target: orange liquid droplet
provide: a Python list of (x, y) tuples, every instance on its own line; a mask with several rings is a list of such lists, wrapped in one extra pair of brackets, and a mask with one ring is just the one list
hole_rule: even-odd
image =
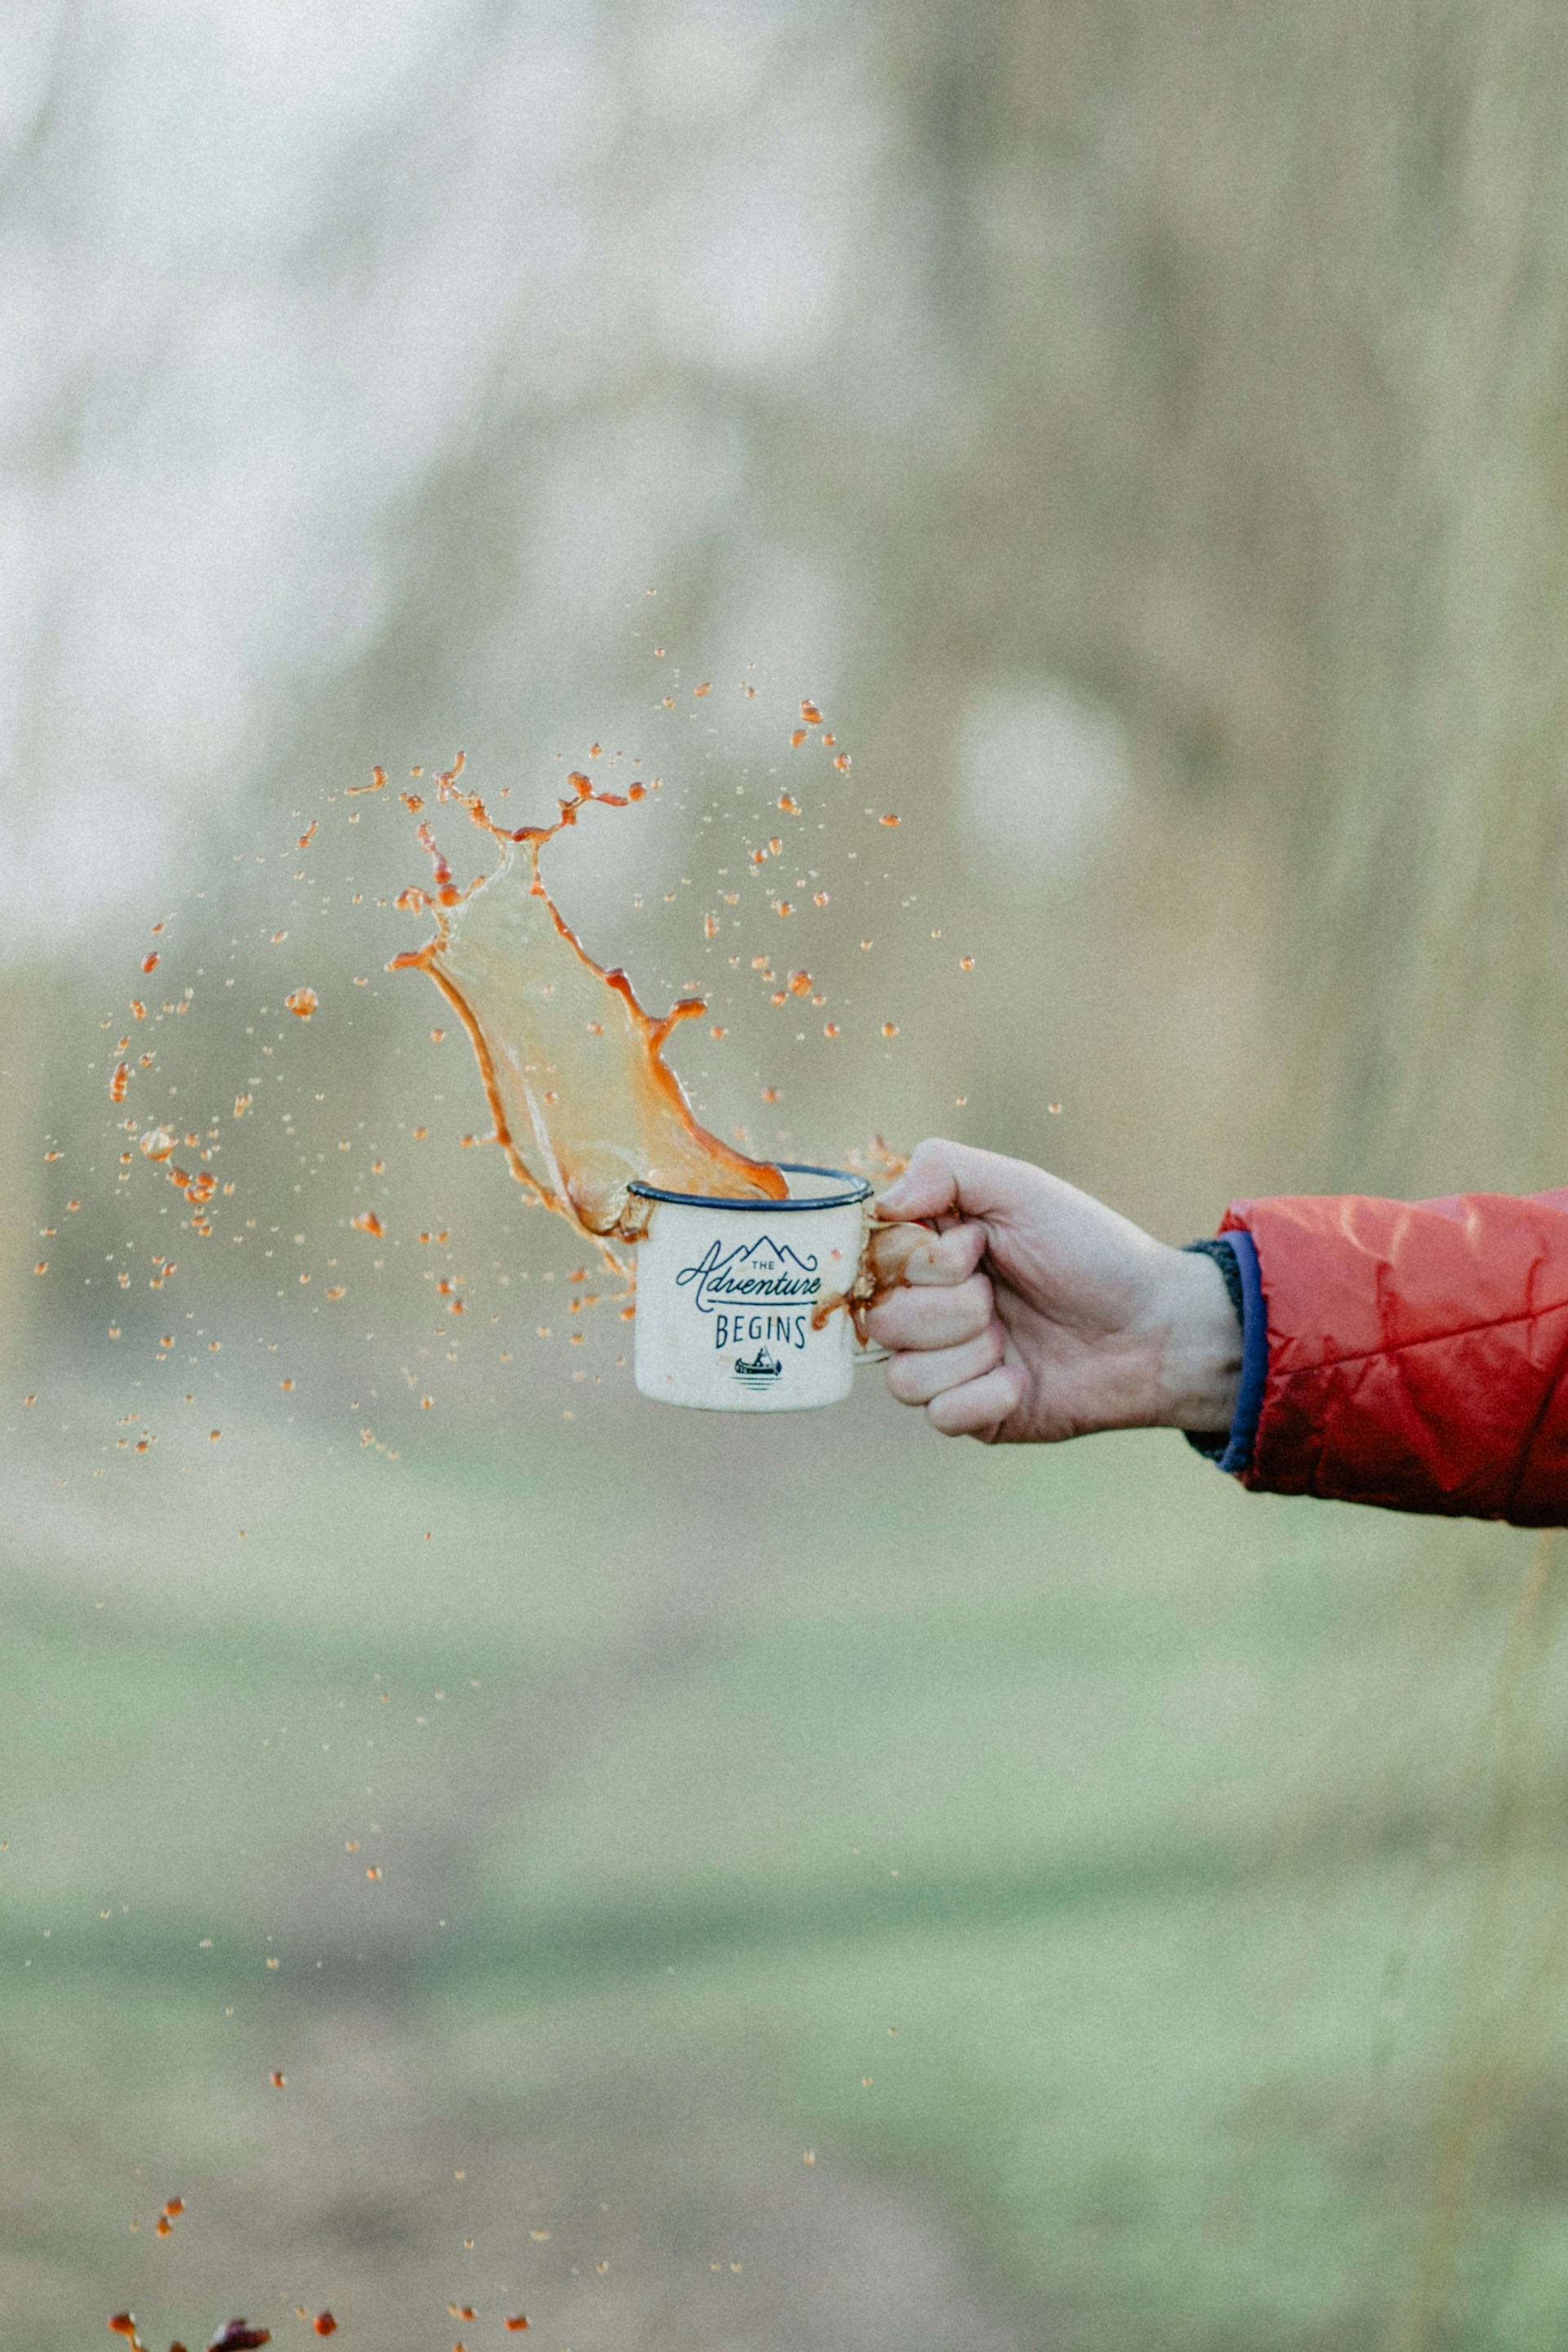
[(297, 989), (285, 997), (284, 1003), (287, 1010), (302, 1019), (309, 1019), (318, 1008), (319, 1001), (316, 992), (307, 985)]
[(150, 973), (158, 967), (161, 959), (157, 950), (152, 950), (142, 960), (141, 968), (144, 974)]
[(821, 723), (822, 714), (818, 707), (810, 698), (803, 698), (800, 704), (800, 713), (802, 718), (809, 725), (816, 725)]
[(799, 748), (807, 739), (807, 730), (804, 728), (799, 728), (792, 731), (789, 740), (792, 748)]
[(353, 1228), (376, 1238), (382, 1237), (384, 1233), (384, 1226), (375, 1211), (367, 1209), (353, 1217), (351, 1223)]
[(153, 1162), (165, 1161), (170, 1158), (174, 1148), (174, 1138), (167, 1128), (159, 1127), (144, 1132), (140, 1140), (140, 1149), (144, 1157)]

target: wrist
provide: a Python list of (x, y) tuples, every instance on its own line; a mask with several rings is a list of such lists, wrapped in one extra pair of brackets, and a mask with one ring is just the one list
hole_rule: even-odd
[(1194, 1433), (1228, 1432), (1236, 1412), (1243, 1363), (1243, 1327), (1220, 1267), (1206, 1255), (1163, 1248), (1150, 1325), (1159, 1338), (1149, 1423)]

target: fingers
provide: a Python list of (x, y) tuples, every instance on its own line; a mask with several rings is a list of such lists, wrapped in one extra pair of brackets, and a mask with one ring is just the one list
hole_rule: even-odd
[(955, 1225), (941, 1234), (921, 1224), (894, 1223), (874, 1226), (868, 1239), (868, 1256), (879, 1294), (898, 1285), (927, 1286), (960, 1284), (974, 1272), (986, 1248), (987, 1237), (984, 1228), (979, 1224)]
[(1006, 1342), (1001, 1325), (993, 1319), (983, 1332), (960, 1345), (900, 1353), (889, 1361), (886, 1375), (889, 1393), (900, 1402), (923, 1406), (945, 1391), (977, 1380), (1001, 1362)]
[(996, 1434), (1023, 1401), (1026, 1381), (1021, 1366), (1005, 1362), (960, 1386), (950, 1388), (934, 1397), (926, 1406), (927, 1420), (942, 1433), (988, 1438)]
[(928, 1139), (917, 1147), (906, 1169), (877, 1200), (876, 1213), (882, 1218), (927, 1220), (955, 1213), (976, 1218), (1015, 1213), (1040, 1180), (1040, 1171), (1025, 1162), (942, 1139)]
[(867, 1318), (868, 1332), (878, 1343), (900, 1350), (937, 1350), (976, 1339), (993, 1320), (994, 1306), (992, 1284), (987, 1276), (976, 1273), (954, 1286), (902, 1286), (889, 1292), (874, 1304)]

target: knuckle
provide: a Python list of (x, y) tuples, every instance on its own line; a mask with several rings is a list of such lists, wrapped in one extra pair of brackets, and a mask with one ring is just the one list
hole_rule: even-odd
[(964, 1223), (931, 1239), (925, 1255), (934, 1278), (960, 1285), (973, 1276), (984, 1245), (984, 1231), (972, 1223)]
[(973, 1273), (954, 1292), (954, 1303), (961, 1306), (963, 1319), (973, 1336), (978, 1336), (994, 1318), (994, 1297), (990, 1278), (984, 1274)]

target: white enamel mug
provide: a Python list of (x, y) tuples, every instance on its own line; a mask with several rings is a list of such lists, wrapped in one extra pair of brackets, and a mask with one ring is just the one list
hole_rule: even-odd
[(847, 1398), (859, 1349), (849, 1312), (840, 1306), (815, 1324), (820, 1304), (848, 1293), (857, 1277), (867, 1229), (865, 1209), (872, 1187), (853, 1173), (780, 1162), (791, 1186), (788, 1199), (773, 1202), (673, 1193), (638, 1181), (628, 1189), (654, 1204), (647, 1234), (638, 1244), (634, 1358), (636, 1386), (647, 1398), (700, 1409), (747, 1412), (795, 1410), (828, 1405)]

